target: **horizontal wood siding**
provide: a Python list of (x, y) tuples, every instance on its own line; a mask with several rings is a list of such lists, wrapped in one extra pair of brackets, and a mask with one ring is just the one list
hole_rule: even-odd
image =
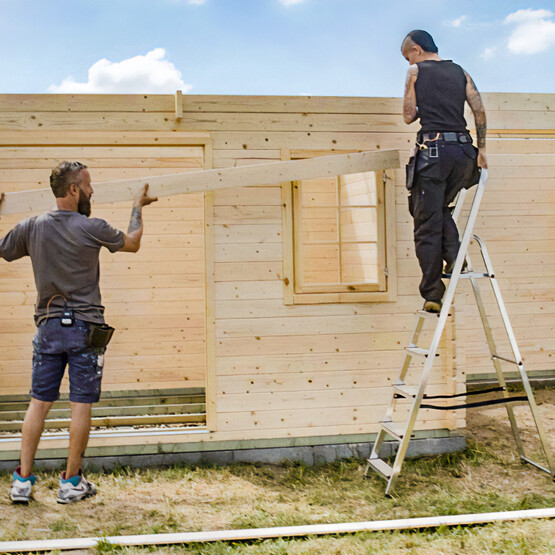
[[(419, 271), (412, 242), (412, 223), (408, 214), (403, 170), (388, 170), (388, 187), (395, 188), (397, 297), (395, 302), (285, 306), (283, 302), (283, 234), (279, 186), (217, 191), (214, 195), (215, 380), (215, 430), (203, 440), (275, 438), (374, 432), (388, 400), (388, 386), (396, 374), (414, 322), (412, 313), (422, 304), (418, 294)], [(12, 190), (45, 185), (45, 151), (37, 155), (36, 167), (23, 167), (19, 162), (38, 133), (49, 138), (51, 145), (65, 146), (65, 137), (86, 133), (89, 145), (112, 146), (123, 136), (139, 145), (146, 130), (156, 135), (158, 144), (167, 149), (175, 132), (208, 133), (213, 146), (213, 167), (221, 168), (281, 159), (283, 151), (336, 151), (401, 149), (403, 163), (407, 159), (417, 126), (403, 124), (400, 98), (379, 98), (183, 96), (183, 116), (176, 120), (173, 95), (4, 95), (0, 97), (0, 144), (18, 145), (2, 173)], [(483, 97), (488, 110), (490, 179), (475, 231), (487, 241), (528, 370), (553, 368), (555, 308), (555, 218), (555, 94), (487, 94)], [(182, 238), (170, 232), (177, 224), (171, 211), (160, 205), (145, 218), (152, 238), (145, 242), (144, 260), (135, 259), (136, 271), (125, 280), (125, 261), (102, 270), (112, 285), (104, 290), (109, 312), (125, 305), (121, 326), (141, 313), (144, 317), (133, 342), (114, 344), (111, 352), (129, 369), (146, 357), (167, 356), (168, 368), (196, 364), (202, 337), (190, 337), (177, 354), (168, 338), (177, 320), (168, 290), (183, 298), (190, 298), (198, 283), (170, 269), (160, 277), (153, 292), (149, 270), (153, 260), (163, 262), (170, 248), (195, 277), (202, 269), (194, 249), (202, 249), (201, 220), (181, 221)], [(437, 392), (462, 392), (467, 373), (491, 372), (485, 343), (467, 283), (457, 296), (454, 319), (442, 344), (442, 363), (437, 365), (431, 388)], [(31, 330), (29, 307), (33, 289), (28, 263), (23, 261), (15, 272), (3, 263), (1, 285), (5, 324), (17, 321), (17, 326), (1, 338), (0, 353), (4, 365), (11, 357), (23, 361), (26, 356), (22, 341)], [(464, 415), (423, 410), (417, 429), (457, 428), (464, 425)], [(135, 167), (125, 167), (125, 177), (140, 176), (149, 164), (137, 160)], [(114, 178), (111, 164), (94, 168), (101, 180)], [(107, 217), (115, 221), (124, 216), (119, 207), (105, 208)], [(191, 304), (191, 318), (201, 319), (200, 305)], [(114, 164), (120, 163), (123, 151), (114, 150)], [(145, 314), (154, 303), (158, 306), (156, 316)], [(161, 235), (169, 241), (163, 248), (155, 242)], [(88, 157), (95, 159), (97, 151), (87, 146)], [(152, 171), (170, 173), (162, 163)], [(487, 304), (493, 310), (491, 294), (484, 293)], [(162, 382), (162, 371), (151, 379)], [(159, 327), (153, 336), (150, 329), (154, 323)], [(185, 239), (190, 249), (179, 249)], [(495, 334), (501, 332), (497, 319)]]

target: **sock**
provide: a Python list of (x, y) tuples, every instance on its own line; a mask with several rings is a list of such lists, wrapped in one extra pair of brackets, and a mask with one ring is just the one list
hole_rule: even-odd
[(20, 474), (21, 467), (19, 465), (14, 472), (13, 475), (13, 479), (16, 480), (23, 482), (30, 481), (32, 486), (33, 485), (34, 485), (36, 480), (36, 476), (32, 474), (27, 477), (22, 477)]
[[(79, 484), (80, 478), (79, 474), (74, 476), (68, 479), (64, 479), (66, 478), (62, 477), (62, 482), (65, 483), (70, 483), (74, 486), (76, 487)], [(65, 471), (63, 475), (64, 477), (65, 475)]]

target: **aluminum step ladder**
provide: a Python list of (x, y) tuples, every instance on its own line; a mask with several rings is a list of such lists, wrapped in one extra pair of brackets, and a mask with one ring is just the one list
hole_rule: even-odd
[[(447, 410), (480, 406), (487, 404), (505, 404), (521, 461), (529, 463), (555, 477), (555, 464), (529, 381), (485, 243), (473, 231), (487, 180), (487, 170), (482, 169), (480, 178), (462, 237), (459, 251), (451, 276), (443, 275), (450, 280), (445, 294), (442, 309), (438, 315), (418, 310), (416, 327), (397, 381), (392, 386), (392, 398), (383, 420), (366, 467), (365, 476), (371, 468), (387, 481), (386, 495), (390, 494), (400, 474), (420, 408)], [(441, 338), (451, 309), (459, 279), (469, 279), (475, 296), (499, 387), (453, 395), (430, 396), (425, 394), (427, 384), (438, 353)], [(511, 403), (516, 401), (525, 401), (529, 404), (546, 461), (547, 467), (532, 460), (526, 455)], [(478, 279), (488, 279), (492, 287), (513, 354), (512, 358), (502, 356), (498, 353), (478, 284)], [(487, 401), (450, 406), (423, 404), (424, 400), (459, 397), (501, 390), (503, 397)], [(508, 393), (501, 363), (504, 362), (516, 366), (523, 384), (525, 395), (513, 396)], [(390, 436), (399, 443), (393, 466), (378, 456), (385, 436)], [(478, 243), (486, 271), (482, 273), (473, 271), (468, 253), (471, 237)], [(405, 380), (413, 358), (425, 359), (419, 384), (415, 386), (406, 385)], [(430, 347), (426, 349), (418, 346), (418, 340), (427, 320), (435, 321), (436, 325)], [(393, 422), (397, 403), (401, 399), (413, 400), (406, 423)], [(467, 191), (462, 189), (453, 213), (454, 221), (460, 216)], [(465, 259), (467, 263), (466, 272), (462, 272)]]

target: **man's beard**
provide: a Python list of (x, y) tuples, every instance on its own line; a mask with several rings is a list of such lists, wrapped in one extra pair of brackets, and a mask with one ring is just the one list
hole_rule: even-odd
[(91, 205), (90, 200), (81, 189), (78, 190), (80, 191), (77, 212), (87, 217), (89, 217), (91, 213)]

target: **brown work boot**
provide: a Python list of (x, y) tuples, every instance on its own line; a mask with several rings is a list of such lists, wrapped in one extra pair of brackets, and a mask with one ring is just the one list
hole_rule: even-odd
[(439, 301), (428, 300), (424, 302), (423, 310), (430, 313), (439, 313), (442, 307), (442, 303), (443, 302)]
[[(456, 259), (451, 262), (447, 263), (446, 262), (443, 273), (445, 275), (451, 275), (453, 272), (456, 260)], [(462, 266), (461, 273), (463, 273), (467, 270), (468, 264), (466, 259), (465, 259)]]

